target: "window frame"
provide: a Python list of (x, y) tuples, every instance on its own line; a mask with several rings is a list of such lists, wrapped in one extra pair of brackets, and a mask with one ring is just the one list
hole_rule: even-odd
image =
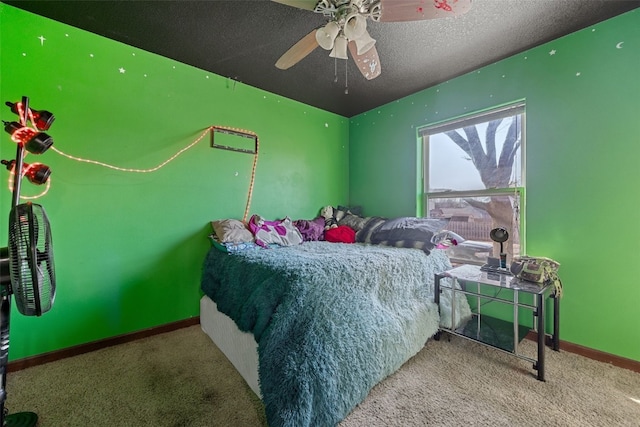
[[(422, 152), (422, 162), (419, 173), (422, 189), (419, 193), (422, 197), (422, 203), (417, 203), (422, 209), (422, 214), (425, 218), (430, 216), (429, 207), (430, 198), (446, 199), (515, 195), (519, 198), (518, 227), (520, 242), (520, 255), (526, 254), (525, 210), (526, 200), (526, 108), (524, 99), (512, 103), (483, 110), (418, 128), (419, 148)], [(496, 119), (512, 117), (521, 114), (520, 133), (520, 185), (513, 187), (492, 188), (477, 190), (453, 190), (429, 192), (429, 136), (464, 127), (488, 122)]]

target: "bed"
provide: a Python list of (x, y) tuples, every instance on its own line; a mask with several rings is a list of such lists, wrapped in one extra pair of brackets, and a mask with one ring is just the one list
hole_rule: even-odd
[[(205, 258), (202, 277), (201, 322), (202, 328), (230, 360), (256, 394), (262, 398), (270, 427), (335, 426), (367, 396), (373, 386), (398, 369), (421, 349), (429, 338), (437, 332), (439, 324), (451, 326), (451, 295), (442, 294), (440, 312), (433, 302), (433, 274), (452, 268), (444, 251), (433, 249), (433, 244), (416, 249), (392, 247), (381, 240), (377, 244), (312, 241), (277, 248), (245, 250), (229, 254), (213, 246)], [(461, 296), (455, 301), (456, 323), (464, 322), (471, 314), (465, 298)]]

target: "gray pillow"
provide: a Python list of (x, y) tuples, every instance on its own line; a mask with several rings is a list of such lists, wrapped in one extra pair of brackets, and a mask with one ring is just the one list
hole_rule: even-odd
[(407, 229), (417, 230), (422, 232), (435, 234), (441, 231), (449, 224), (447, 219), (424, 218), (412, 217), (399, 217), (397, 218), (387, 220), (380, 228), (380, 230)]
[(357, 232), (363, 229), (368, 222), (369, 218), (364, 218), (350, 213), (346, 213), (345, 216), (338, 221), (338, 225), (344, 225), (348, 226)]

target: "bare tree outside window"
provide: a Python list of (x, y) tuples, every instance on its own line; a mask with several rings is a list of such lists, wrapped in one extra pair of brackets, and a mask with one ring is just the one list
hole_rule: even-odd
[(521, 197), (523, 186), (523, 161), (522, 154), (524, 122), (524, 105), (519, 105), (424, 129), (421, 133), (424, 143), (425, 160), (424, 167), (427, 213), (430, 217), (445, 218), (449, 220), (448, 228), (460, 236), (464, 243), (461, 248), (451, 248), (450, 255), (454, 261), (485, 263), (487, 256), (496, 256), (499, 248), (489, 239), (489, 230), (499, 226), (507, 228), (511, 236), (504, 246), (510, 260), (521, 251), (520, 221), (521, 213)]

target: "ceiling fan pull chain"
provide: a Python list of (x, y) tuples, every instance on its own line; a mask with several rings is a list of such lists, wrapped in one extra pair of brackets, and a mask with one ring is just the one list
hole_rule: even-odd
[(337, 71), (337, 58), (334, 58), (334, 83), (336, 83), (338, 82)]
[(348, 61), (345, 61), (345, 89), (344, 93), (347, 94), (348, 94)]

